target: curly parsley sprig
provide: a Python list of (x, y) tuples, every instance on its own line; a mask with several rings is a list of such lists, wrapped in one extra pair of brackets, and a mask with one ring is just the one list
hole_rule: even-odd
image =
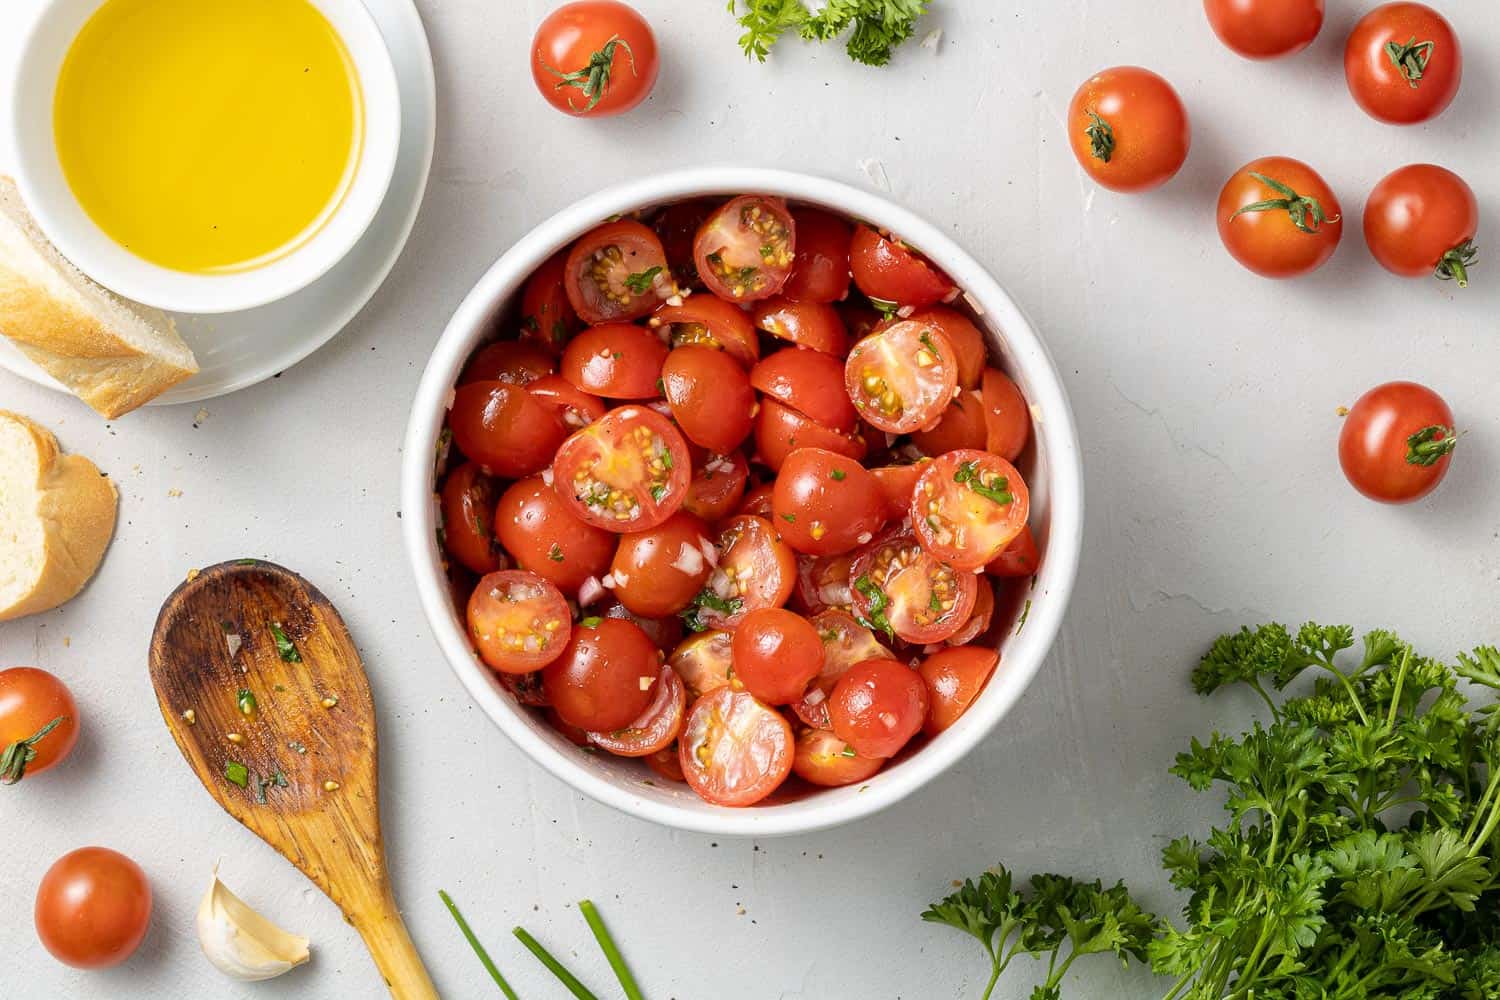
[(846, 50), (852, 60), (866, 65), (879, 66), (888, 63), (895, 48), (914, 36), (916, 19), (926, 13), (930, 0), (829, 0), (814, 13), (803, 0), (729, 0), (728, 8), (745, 30), (739, 42), (747, 56), (763, 62), (780, 37), (788, 31), (794, 31), (806, 41), (825, 42), (847, 35)]

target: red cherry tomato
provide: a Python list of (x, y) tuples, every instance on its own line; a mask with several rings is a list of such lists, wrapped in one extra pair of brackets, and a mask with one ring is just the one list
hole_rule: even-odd
[(928, 735), (935, 736), (952, 726), (968, 709), (979, 696), (998, 663), (998, 654), (995, 650), (976, 646), (964, 646), (943, 650), (926, 658), (918, 671), (928, 691), (928, 708), (923, 727)]
[(63, 855), (48, 869), (38, 888), (34, 911), (35, 928), (44, 947), (60, 962), (79, 969), (102, 969), (120, 964), (135, 952), (148, 930), (152, 909), (152, 892), (145, 874), (135, 862), (120, 853), (102, 847), (84, 847)]
[(716, 453), (729, 453), (738, 448), (751, 432), (756, 404), (755, 394), (745, 369), (726, 353), (702, 345), (688, 345), (671, 350), (661, 371), (663, 393), (678, 425), (689, 440)]
[(546, 375), (531, 382), (525, 387), (529, 393), (552, 412), (569, 432), (582, 428), (603, 416), (606, 411), (605, 403), (597, 397), (582, 391), (560, 375)]
[(618, 399), (649, 399), (659, 395), (658, 382), (669, 350), (654, 333), (640, 326), (626, 323), (612, 323), (592, 327), (582, 332), (569, 342), (562, 356), (561, 374), (579, 390), (597, 396)]
[(555, 355), (549, 348), (533, 341), (497, 341), (488, 344), (477, 351), (466, 364), (458, 380), (459, 385), (482, 381), (498, 381), (520, 386), (525, 386), (558, 370)]
[(716, 628), (732, 628), (738, 625), (748, 613), (759, 608), (783, 606), (790, 595), (796, 580), (795, 554), (781, 539), (768, 521), (760, 517), (739, 515), (725, 523), (718, 540), (719, 562), (711, 573), (696, 615), (700, 625)]
[(554, 462), (554, 488), (569, 504), (574, 514), (586, 523), (618, 532), (642, 531), (660, 524), (680, 508), (691, 474), (689, 451), (679, 431), (663, 416), (641, 405), (628, 405), (608, 412), (603, 418), (570, 436), (557, 450)]
[(1271, 59), (1301, 51), (1309, 45), (1321, 29), (1324, 16), (1324, 0), (1204, 0), (1204, 9), (1213, 31), (1226, 46), (1241, 56), (1252, 59)]
[(542, 682), (542, 675), (539, 670), (524, 674), (500, 673), (496, 675), (500, 683), (519, 703), (532, 707), (549, 707)]
[(961, 388), (970, 389), (978, 388), (987, 357), (986, 337), (967, 316), (951, 308), (936, 306), (917, 311), (909, 320), (930, 327), (934, 327), (945, 335), (954, 349), (957, 357), (958, 384)]
[(480, 580), (468, 602), (467, 618), (470, 634), (482, 659), (490, 668), (507, 673), (526, 673), (540, 669), (557, 659), (568, 639), (571, 619), (567, 603), (555, 586), (533, 573), (519, 570), (507, 570), (486, 575)]
[(1346, 477), (1357, 490), (1368, 498), (1387, 503), (1410, 503), (1431, 493), (1446, 476), (1458, 437), (1451, 408), (1435, 392), (1417, 383), (1397, 381), (1380, 385), (1361, 396), (1345, 417), (1339, 440), (1339, 458)]
[(732, 656), (736, 678), (748, 692), (769, 705), (784, 705), (800, 700), (823, 666), (823, 645), (817, 630), (801, 615), (780, 607), (755, 609), (747, 614), (733, 632)]
[(799, 448), (814, 447), (845, 455), (855, 462), (861, 461), (869, 448), (863, 436), (843, 434), (769, 398), (762, 398), (754, 429), (756, 457), (774, 471), (779, 471), (790, 453)]
[(1098, 184), (1113, 191), (1132, 193), (1157, 188), (1175, 176), (1188, 156), (1191, 134), (1187, 113), (1174, 87), (1158, 74), (1138, 66), (1122, 66), (1104, 70), (1087, 80), (1073, 96), (1068, 113), (1068, 136), (1077, 161)]
[(653, 222), (653, 227), (662, 241), (671, 270), (683, 288), (701, 286), (694, 257), (693, 246), (698, 230), (719, 206), (717, 201), (698, 199), (674, 203), (663, 209)]
[(744, 496), (748, 475), (748, 462), (737, 450), (727, 455), (710, 455), (700, 464), (696, 466), (683, 502), (683, 509), (710, 523), (718, 522), (735, 510)]
[(830, 609), (848, 611), (853, 607), (849, 573), (854, 557), (851, 551), (834, 555), (820, 556), (803, 555), (798, 557), (798, 577), (791, 604), (809, 615), (815, 615)]
[(1026, 525), (1029, 514), (1029, 490), (1019, 473), (1008, 462), (991, 453), (970, 450), (951, 452), (933, 461), (919, 478), (910, 509), (912, 524), (922, 547), (956, 570), (978, 571), (1003, 552)]
[(740, 515), (751, 515), (763, 518), (769, 521), (774, 518), (773, 507), (774, 481), (760, 483), (746, 493), (736, 513)]
[(613, 578), (615, 596), (628, 608), (639, 615), (656, 618), (674, 615), (687, 606), (702, 589), (713, 567), (704, 551), (713, 552), (709, 529), (699, 517), (685, 511), (679, 511), (661, 524), (645, 531), (621, 535), (609, 575)]
[(660, 67), (655, 37), (648, 22), (630, 6), (613, 0), (579, 0), (561, 6), (541, 22), (531, 45), (531, 70), (537, 89), (554, 108), (579, 117), (604, 117), (624, 113), (644, 101), (654, 87)]
[(821, 210), (810, 208), (798, 208), (793, 213), (797, 236), (797, 250), (791, 273), (781, 292), (790, 301), (830, 303), (842, 300), (847, 297), (850, 281), (850, 251), (853, 231), (847, 222)]
[(679, 750), (675, 742), (662, 749), (648, 755), (644, 759), (650, 770), (669, 781), (685, 783), (686, 779), (683, 773), (679, 757)]
[(439, 497), (444, 549), (458, 562), (475, 573), (482, 575), (498, 569), (500, 555), (496, 548), (494, 519), (495, 507), (499, 494), (498, 483), (471, 461), (450, 472)]
[(617, 600), (609, 598), (590, 608), (599, 616), (625, 621), (638, 626), (664, 655), (677, 647), (682, 641), (685, 631), (682, 620), (674, 615), (663, 617), (648, 617), (635, 614)]
[(603, 224), (586, 234), (573, 245), (566, 262), (565, 288), (570, 303), (581, 320), (589, 324), (629, 321), (651, 312), (663, 300), (675, 294), (676, 288), (671, 273), (667, 270), (665, 252), (660, 240), (650, 228), (630, 218)]
[(569, 503), (540, 476), (533, 476), (516, 482), (506, 490), (495, 507), (493, 525), (500, 544), (514, 559), (519, 567), (541, 577), (569, 595), (576, 594), (586, 579), (605, 573), (614, 554), (618, 535), (577, 518)]
[(548, 707), (543, 712), (544, 716), (552, 727), (569, 742), (578, 747), (592, 747), (588, 737), (588, 731), (568, 723), (559, 716), (555, 709)]
[(1468, 267), (1475, 262), (1478, 253), (1473, 243), (1479, 220), (1477, 199), (1468, 184), (1450, 170), (1429, 163), (1405, 166), (1384, 177), (1375, 187), (1365, 205), (1363, 223), (1366, 242), (1377, 261), (1392, 273), (1413, 278), (1433, 275), (1443, 280), (1455, 280), (1460, 287), (1468, 286)]
[(732, 644), (733, 634), (726, 630), (712, 629), (686, 638), (671, 654), (668, 663), (685, 684), (689, 705), (710, 692), (730, 684), (733, 673)]
[(790, 725), (782, 715), (745, 692), (722, 687), (699, 699), (692, 709), (679, 739), (679, 758), (686, 782), (703, 798), (716, 805), (740, 807), (755, 804), (776, 790), (790, 774), (793, 755), (793, 736)]
[(952, 281), (911, 247), (895, 236), (886, 237), (865, 224), (856, 225), (851, 245), (851, 269), (854, 282), (868, 298), (890, 306), (910, 306), (917, 309), (948, 300), (959, 292)]
[(984, 580), (978, 580), (975, 604), (969, 618), (960, 629), (944, 641), (949, 646), (963, 646), (973, 642), (988, 631), (992, 622), (995, 605), (994, 588)]
[(973, 572), (959, 571), (939, 561), (904, 530), (889, 534), (862, 550), (851, 567), (851, 582), (856, 617), (883, 632), (889, 638), (899, 637), (914, 644), (937, 643), (955, 634), (970, 617), (977, 598), (978, 585)]
[(522, 340), (540, 344), (554, 354), (560, 353), (567, 340), (583, 326), (568, 298), (566, 290), (567, 252), (559, 252), (544, 262), (528, 280), (524, 288), (521, 302), (520, 335)]
[(910, 465), (885, 466), (870, 470), (880, 485), (886, 502), (885, 517), (886, 521), (900, 521), (908, 516), (916, 485), (921, 474), (931, 462), (931, 458), (924, 458)]
[(847, 743), (828, 729), (803, 729), (797, 736), (792, 767), (795, 774), (812, 784), (823, 787), (841, 787), (865, 781), (878, 772), (885, 763), (884, 759), (862, 757)]
[(1460, 42), (1451, 25), (1440, 13), (1421, 3), (1394, 2), (1379, 6), (1362, 17), (1349, 36), (1344, 53), (1345, 76), (1351, 95), (1366, 112), (1378, 120), (1393, 124), (1411, 124), (1430, 120), (1443, 112), (1457, 93), (1462, 78), (1463, 60)]
[(844, 388), (844, 365), (840, 359), (822, 351), (788, 348), (775, 352), (762, 360), (750, 371), (750, 383), (755, 389), (827, 427), (844, 434), (852, 433), (857, 428), (858, 416)]
[(679, 305), (663, 305), (651, 316), (650, 325), (657, 330), (665, 329), (669, 344), (674, 348), (690, 345), (699, 345), (720, 349), (748, 369), (756, 363), (760, 353), (758, 338), (749, 314), (731, 303), (710, 295), (694, 295)]
[(1017, 384), (1004, 373), (994, 369), (986, 369), (983, 374), (981, 399), (986, 429), (985, 450), (991, 451), (1010, 462), (1014, 462), (1024, 449), (1030, 436), (1032, 420), (1029, 405)]
[(832, 726), (828, 711), (828, 699), (839, 681), (854, 665), (871, 659), (890, 658), (891, 652), (879, 642), (871, 631), (860, 624), (847, 611), (832, 609), (816, 615), (811, 622), (818, 633), (824, 648), (823, 667), (802, 698), (792, 706), (796, 714), (804, 723), (815, 728), (828, 729)]
[(641, 716), (624, 728), (606, 732), (592, 731), (587, 734), (589, 742), (615, 755), (627, 757), (644, 757), (658, 752), (673, 744), (681, 730), (686, 715), (686, 697), (683, 683), (670, 667), (662, 666), (655, 690), (655, 696)]
[(904, 434), (934, 425), (954, 397), (957, 386), (957, 356), (951, 343), (939, 329), (907, 320), (878, 330), (858, 342), (850, 351), (845, 366), (846, 391), (864, 420), (891, 434)]
[(927, 688), (918, 672), (893, 659), (872, 659), (853, 666), (838, 683), (829, 700), (829, 711), (833, 732), (861, 756), (876, 759), (891, 758), (921, 729), (928, 710)]
[(1034, 576), (1039, 566), (1041, 556), (1033, 533), (1029, 525), (1020, 532), (999, 556), (986, 565), (985, 570), (991, 575), (1003, 578)]
[(913, 432), (912, 443), (928, 456), (936, 456), (950, 451), (962, 449), (985, 449), (987, 445), (989, 420), (980, 393), (972, 390), (960, 391), (935, 424), (928, 430)]
[(449, 419), (453, 440), (463, 454), (490, 473), (507, 478), (518, 478), (539, 471), (548, 464), (567, 434), (556, 415), (523, 388), (496, 381), (481, 381), (457, 387)]
[(759, 303), (754, 310), (754, 325), (778, 339), (802, 347), (842, 357), (848, 349), (848, 337), (840, 315), (831, 305), (811, 302), (795, 302), (780, 297)]
[(731, 302), (754, 302), (777, 294), (788, 279), (796, 252), (796, 227), (785, 201), (779, 198), (747, 194), (730, 200), (704, 223), (695, 239), (694, 256), (700, 278), (711, 292)]
[(643, 715), (655, 696), (664, 656), (642, 629), (628, 621), (612, 618), (587, 618), (576, 627), (566, 647), (543, 671), (544, 690), (555, 711), (565, 722), (591, 732), (608, 732), (626, 728)]
[(68, 757), (76, 743), (79, 729), (78, 710), (71, 693), (63, 682), (48, 672), (32, 667), (15, 667), (0, 671), (0, 784), (14, 784), (26, 776), (42, 773)]
[(884, 495), (878, 482), (862, 465), (836, 453), (817, 448), (799, 448), (787, 457), (774, 484), (772, 504), (776, 527), (784, 541), (798, 552), (814, 555), (832, 555), (849, 551), (870, 541), (883, 524), (885, 510)]
[(1217, 207), (1218, 231), (1227, 250), (1242, 266), (1265, 277), (1284, 278), (1302, 275), (1317, 269), (1333, 255), (1343, 234), (1340, 203), (1320, 176), (1303, 162), (1284, 157), (1265, 157), (1246, 164), (1227, 181), (1220, 194)]

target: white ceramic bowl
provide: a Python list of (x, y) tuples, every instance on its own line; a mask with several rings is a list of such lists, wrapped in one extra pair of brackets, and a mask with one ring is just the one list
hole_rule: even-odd
[(77, 202), (63, 173), (54, 140), (53, 105), (60, 69), (75, 36), (105, 0), (49, 0), (30, 28), (16, 65), (10, 121), (17, 185), (43, 232), (79, 269), (104, 286), (128, 298), (174, 312), (208, 314), (242, 311), (282, 299), (314, 282), (343, 258), (368, 228), (384, 198), (396, 166), (401, 116), (396, 74), (383, 35), (361, 0), (310, 0), (340, 35), (353, 63), (362, 93), (363, 129), (355, 172), (339, 204), (318, 231), (289, 253), (259, 267), (226, 274), (193, 274), (161, 267), (132, 254), (104, 233)]
[[(416, 394), (404, 449), (401, 493), (404, 539), (424, 609), (446, 659), (483, 710), (527, 755), (574, 788), (626, 813), (680, 829), (724, 835), (769, 836), (809, 832), (856, 820), (894, 803), (936, 777), (976, 746), (1012, 707), (1040, 667), (1060, 627), (1078, 569), (1083, 525), (1082, 469), (1073, 416), (1055, 365), (1021, 309), (981, 265), (938, 229), (879, 196), (825, 179), (781, 171), (739, 168), (702, 168), (658, 176), (615, 187), (579, 201), (537, 227), (499, 258), (460, 305), (437, 344)], [(763, 192), (814, 205), (894, 231), (926, 254), (965, 290), (987, 329), (992, 354), (1016, 379), (1033, 408), (1035, 445), (1023, 469), (1031, 488), (1033, 525), (1044, 554), (1024, 628), (1011, 630), (1001, 642), (1001, 665), (979, 699), (953, 727), (918, 751), (888, 767), (862, 785), (818, 792), (794, 801), (734, 810), (705, 803), (684, 786), (660, 781), (650, 784), (641, 763), (580, 752), (545, 722), (520, 706), (470, 650), (461, 616), (452, 602), (436, 537), (435, 456), (456, 377), (475, 348), (494, 335), (494, 320), (512, 307), (528, 276), (553, 253), (610, 216), (689, 198)]]

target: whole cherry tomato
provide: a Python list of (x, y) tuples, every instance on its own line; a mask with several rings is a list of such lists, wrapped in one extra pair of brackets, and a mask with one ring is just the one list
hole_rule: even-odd
[(1474, 263), (1478, 253), (1473, 241), (1478, 225), (1478, 205), (1473, 190), (1458, 175), (1442, 167), (1429, 164), (1413, 164), (1394, 171), (1378, 183), (1365, 204), (1363, 223), (1365, 238), (1373, 256), (1387, 270), (1407, 277), (1435, 276), (1443, 280), (1455, 280), (1460, 287), (1468, 286), (1468, 267)]
[(35, 928), (44, 946), (56, 959), (75, 968), (96, 969), (118, 965), (134, 953), (147, 932), (152, 909), (152, 893), (144, 872), (134, 861), (117, 852), (101, 847), (82, 847), (63, 856), (46, 872), (38, 888), (34, 913)]
[(1191, 136), (1188, 117), (1179, 95), (1165, 79), (1151, 71), (1134, 65), (1106, 69), (1087, 80), (1073, 96), (1068, 115), (1068, 135), (1075, 157), (1087, 173), (1102, 186), (1118, 192), (1145, 191), (1162, 185), (1177, 173), (1187, 158)]
[(1339, 460), (1348, 481), (1363, 495), (1383, 503), (1407, 503), (1422, 498), (1435, 489), (1447, 473), (1458, 438), (1451, 409), (1441, 397), (1423, 385), (1398, 380), (1381, 385), (1363, 394), (1348, 412), (1339, 439)]
[(1341, 209), (1334, 194), (1320, 176), (1304, 163), (1287, 157), (1267, 157), (1251, 161), (1231, 176), (1220, 193), (1217, 209), (1218, 230), (1225, 247), (1242, 266), (1265, 277), (1286, 278), (1309, 273), (1324, 264), (1336, 250), (1342, 233)]
[(894, 756), (922, 727), (928, 712), (928, 689), (920, 674), (900, 662), (890, 659), (871, 659), (853, 666), (838, 683), (829, 699), (829, 711), (833, 732), (852, 747), (861, 756), (871, 758), (888, 758)]
[(543, 671), (543, 685), (547, 698), (564, 722), (588, 731), (610, 731), (625, 728), (641, 717), (654, 699), (664, 656), (641, 628), (621, 618), (584, 618), (574, 630), (566, 647)]
[(78, 711), (72, 695), (62, 681), (46, 671), (31, 667), (15, 667), (0, 671), (0, 784), (14, 784), (27, 775), (39, 774), (65, 759), (72, 751), (78, 736)]
[(821, 673), (824, 661), (824, 648), (817, 629), (799, 614), (779, 607), (767, 607), (750, 611), (734, 630), (731, 648), (735, 677), (747, 691), (766, 704), (785, 705), (801, 699), (811, 681)]
[(1226, 46), (1240, 55), (1252, 59), (1271, 59), (1297, 52), (1307, 47), (1318, 34), (1324, 20), (1324, 0), (1204, 0), (1205, 13), (1215, 33)]
[(1420, 3), (1396, 2), (1384, 4), (1366, 14), (1352, 30), (1345, 48), (1344, 65), (1349, 91), (1361, 108), (1377, 120), (1394, 124), (1412, 124), (1429, 120), (1444, 112), (1458, 91), (1462, 77), (1463, 59), (1460, 43), (1449, 22), (1436, 11)]
[(555, 108), (576, 116), (605, 117), (628, 111), (647, 98), (657, 79), (659, 63), (656, 41), (649, 24), (631, 6), (611, 0), (582, 0), (563, 5), (541, 22), (531, 46), (532, 78), (543, 97)]

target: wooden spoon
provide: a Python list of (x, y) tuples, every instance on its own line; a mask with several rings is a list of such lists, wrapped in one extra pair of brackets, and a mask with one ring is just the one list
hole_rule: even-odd
[(159, 615), (151, 643), (150, 670), (162, 715), (184, 757), (213, 798), (229, 813), (299, 868), (338, 906), (363, 939), (394, 997), (404, 1000), (439, 997), (401, 919), (388, 879), (378, 808), (376, 719), (361, 659), (338, 612), (320, 592), (294, 572), (256, 559), (215, 565), (193, 575), (168, 598)]

